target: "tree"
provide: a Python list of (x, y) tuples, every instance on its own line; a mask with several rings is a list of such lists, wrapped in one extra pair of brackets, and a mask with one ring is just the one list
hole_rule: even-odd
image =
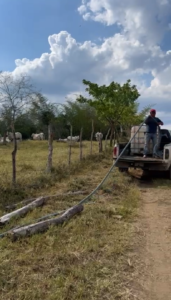
[(15, 135), (15, 124), (17, 117), (19, 117), (27, 107), (27, 106), (32, 98), (33, 94), (34, 94), (33, 87), (30, 81), (30, 78), (24, 75), (19, 76), (15, 78), (12, 74), (5, 72), (0, 72), (0, 102), (1, 108), (0, 106), (1, 117), (4, 121), (7, 127), (11, 129), (13, 138), (14, 147), (12, 153), (12, 164), (13, 168), (12, 179), (14, 185), (16, 182), (16, 161), (17, 147), (17, 143)]
[(25, 112), (27, 113), (24, 113), (16, 118), (15, 127), (15, 129), (18, 133), (19, 131), (22, 135), (23, 139), (27, 139), (31, 137), (32, 133), (36, 133), (35, 132), (37, 128), (36, 125), (29, 115), (29, 111)]
[(54, 135), (53, 130), (53, 125), (55, 124), (56, 120), (56, 116), (58, 115), (58, 111), (56, 106), (54, 105), (56, 104), (49, 103), (47, 98), (45, 98), (42, 94), (38, 93), (32, 103), (32, 106), (31, 111), (34, 116), (36, 120), (34, 121), (36, 121), (43, 125), (47, 126), (48, 132), (48, 146), (49, 150), (47, 164), (47, 172), (50, 172), (52, 169), (52, 165), (53, 147), (53, 139)]
[(135, 85), (131, 85), (131, 80), (127, 80), (125, 84), (121, 85), (115, 82), (111, 82), (109, 86), (104, 85), (100, 86), (97, 84), (83, 79), (83, 84), (87, 86), (86, 90), (89, 94), (90, 98), (85, 98), (81, 94), (77, 100), (80, 103), (88, 103), (90, 106), (96, 108), (97, 114), (101, 120), (109, 125), (111, 129), (110, 144), (112, 147), (112, 139), (114, 134), (115, 128), (119, 125), (124, 125), (133, 120), (134, 117), (137, 111), (137, 100), (140, 95)]
[(77, 101), (67, 101), (67, 102), (64, 106), (64, 113), (66, 117), (67, 122), (71, 124), (72, 124), (74, 135), (79, 135), (80, 133), (80, 129), (83, 128), (83, 139), (90, 139), (90, 135), (92, 126), (92, 119), (94, 124), (95, 130), (100, 131), (104, 131), (108, 130), (104, 123), (101, 122), (98, 117), (95, 108), (91, 106), (87, 103), (80, 103)]

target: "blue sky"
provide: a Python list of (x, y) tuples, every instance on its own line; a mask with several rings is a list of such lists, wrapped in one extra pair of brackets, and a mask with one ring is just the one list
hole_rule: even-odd
[(81, 80), (86, 79), (101, 84), (108, 84), (112, 81), (123, 83), (129, 78), (137, 86), (141, 95), (140, 100), (141, 107), (154, 103), (156, 108), (162, 115), (167, 114), (167, 122), (171, 122), (171, 103), (170, 99), (171, 89), (171, 0), (164, 1), (154, 0), (108, 0), (102, 1), (94, 0), (0, 0), (0, 70), (11, 72), (15, 75), (26, 74), (30, 76), (35, 86), (52, 101), (64, 102), (67, 97), (74, 98), (73, 94), (85, 92)]
[(4, 70), (12, 71), (15, 66), (15, 59), (20, 58), (24, 58), (33, 59), (40, 56), (43, 52), (49, 52), (48, 36), (55, 33), (59, 33), (60, 31), (65, 30), (72, 34), (75, 39), (80, 42), (87, 40), (95, 41), (97, 43), (101, 42), (97, 38), (106, 38), (114, 34), (118, 30), (117, 26), (107, 27), (99, 23), (89, 22), (85, 22), (82, 18), (77, 9), (80, 4), (80, 0), (0, 0), (0, 39), (1, 43), (0, 50), (0, 70), (6, 71)]

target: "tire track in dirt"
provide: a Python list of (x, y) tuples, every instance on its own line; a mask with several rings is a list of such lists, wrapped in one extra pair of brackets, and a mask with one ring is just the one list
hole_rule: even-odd
[(140, 288), (141, 292), (137, 290), (137, 295), (139, 300), (171, 300), (171, 190), (166, 188), (162, 189), (151, 187), (146, 187), (142, 190), (142, 203), (138, 222), (138, 226), (144, 233), (140, 247), (139, 252), (141, 264), (144, 266), (143, 274), (139, 273), (139, 277), (137, 280), (138, 285)]

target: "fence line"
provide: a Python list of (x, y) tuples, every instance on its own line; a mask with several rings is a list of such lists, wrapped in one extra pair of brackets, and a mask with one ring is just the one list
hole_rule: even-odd
[[(30, 181), (32, 174), (35, 179), (37, 174), (38, 176), (43, 175), (47, 175), (46, 170), (47, 159), (48, 153), (48, 144), (46, 150), (45, 143), (41, 144), (41, 140), (37, 145), (37, 147), (31, 147), (25, 142), (23, 145), (22, 142), (20, 148), (18, 151), (16, 159), (16, 168), (17, 180), (21, 181), (21, 178), (24, 182), (28, 177)], [(56, 144), (54, 140), (54, 148), (52, 161), (53, 169), (60, 173), (60, 169), (64, 166), (69, 169), (74, 163), (78, 163), (84, 159), (93, 155), (99, 155), (98, 142), (94, 140), (93, 144), (92, 155), (90, 153), (91, 142), (83, 141), (80, 146), (80, 142), (75, 146), (71, 146), (71, 156), (70, 158), (71, 162), (71, 166), (68, 165), (68, 146), (64, 146), (63, 142), (59, 147), (60, 142)], [(1, 153), (0, 164), (0, 178), (2, 183), (9, 183), (11, 179), (12, 175), (12, 161), (11, 156), (12, 148), (11, 146), (7, 149), (4, 147), (0, 149), (5, 152), (3, 156)], [(104, 152), (107, 150), (106, 147)], [(81, 150), (81, 155), (79, 154)]]

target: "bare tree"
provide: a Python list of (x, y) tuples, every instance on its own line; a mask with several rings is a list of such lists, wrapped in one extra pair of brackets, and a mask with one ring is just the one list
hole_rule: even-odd
[(12, 177), (12, 181), (15, 186), (16, 183), (16, 161), (17, 147), (17, 143), (15, 133), (15, 122), (17, 117), (25, 110), (31, 99), (34, 93), (33, 91), (33, 87), (30, 80), (29, 76), (21, 75), (16, 77), (10, 73), (4, 72), (0, 72), (0, 108), (1, 116), (7, 124), (8, 128), (10, 128), (12, 132), (13, 139), (13, 143), (14, 147), (12, 153), (12, 170), (13, 168)]

